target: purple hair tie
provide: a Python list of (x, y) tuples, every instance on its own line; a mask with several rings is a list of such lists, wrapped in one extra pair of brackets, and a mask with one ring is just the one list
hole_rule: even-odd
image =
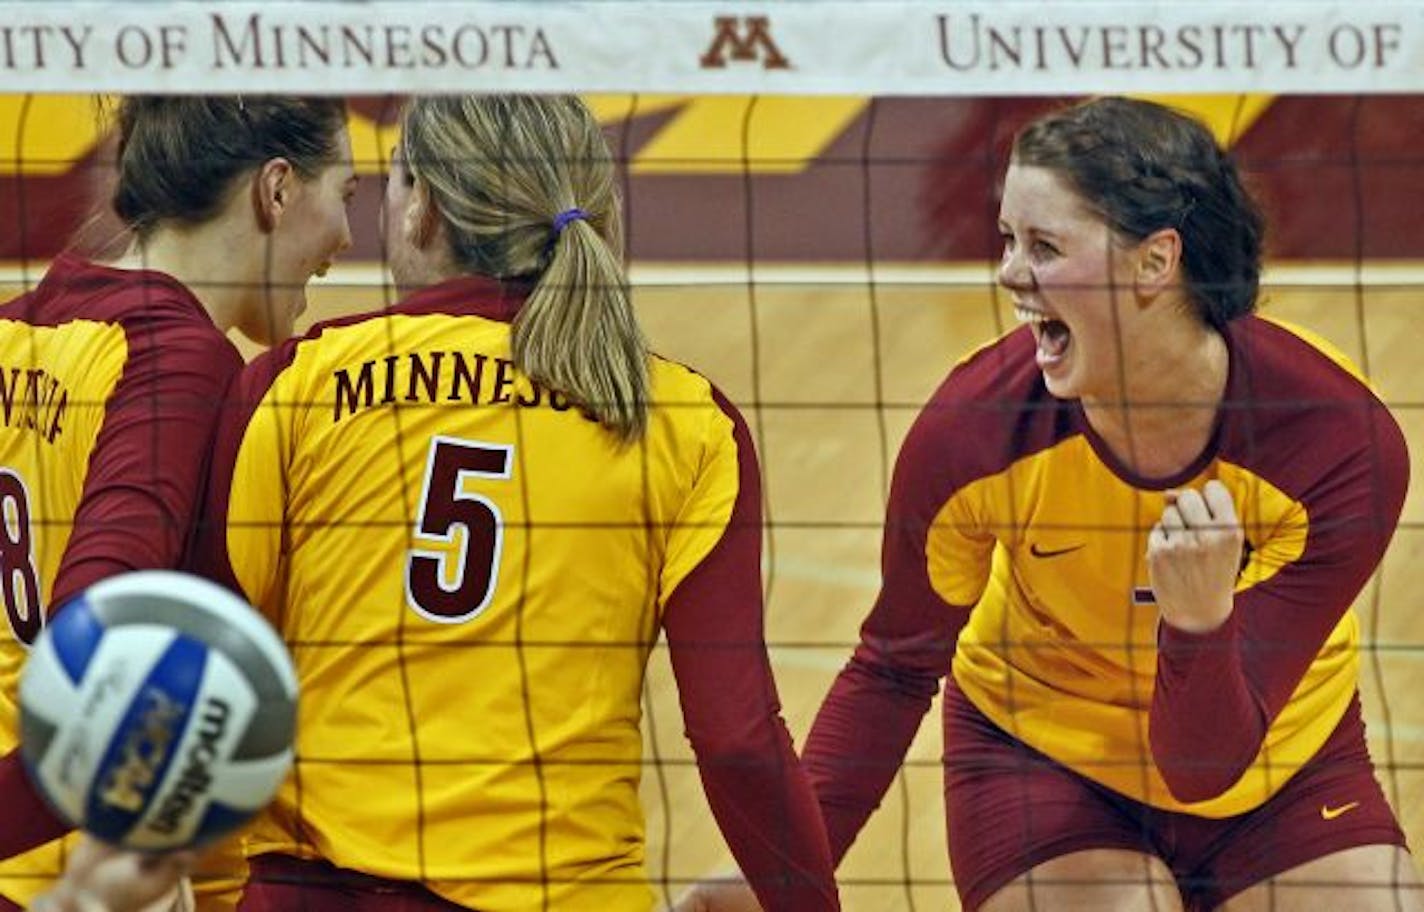
[(553, 232), (555, 240), (561, 235), (563, 231), (570, 222), (577, 220), (587, 220), (588, 214), (580, 208), (575, 207), (564, 211), (557, 215), (553, 221)]

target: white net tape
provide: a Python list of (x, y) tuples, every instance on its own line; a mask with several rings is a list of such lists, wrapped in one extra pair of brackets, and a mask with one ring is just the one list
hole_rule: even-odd
[(491, 89), (520, 91), (990, 95), (1142, 91), (1398, 92), (1424, 89), (1424, 8), (1416, 3), (1350, 2), (986, 2), (785, 2), (781, 3), (633, 2), (295, 2), (155, 3), (114, 3), (0, 2), (0, 68), (8, 92), (283, 92), (298, 82), (307, 92), (383, 91), (397, 93)]

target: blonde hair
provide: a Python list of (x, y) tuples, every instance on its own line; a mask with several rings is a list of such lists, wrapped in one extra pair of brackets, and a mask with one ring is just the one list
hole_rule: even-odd
[[(527, 376), (569, 397), (623, 441), (638, 440), (646, 429), (649, 393), (646, 343), (633, 309), (623, 265), (620, 201), (611, 155), (597, 122), (582, 101), (572, 96), (470, 95), (416, 98), (405, 111), (402, 147), (411, 176), (425, 183), (448, 232), (455, 262), (465, 271), (500, 278), (537, 277), (537, 283), (513, 323), (513, 360)], [(555, 219), (575, 208), (582, 213), (555, 230)]]

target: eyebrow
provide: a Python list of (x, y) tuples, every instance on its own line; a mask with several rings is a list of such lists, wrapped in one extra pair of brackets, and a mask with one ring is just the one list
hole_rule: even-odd
[[(1038, 237), (1057, 241), (1062, 239), (1063, 236), (1061, 232), (1031, 224), (1027, 228), (1027, 233)], [(1010, 226), (1004, 220), (1000, 219), (997, 223), (997, 227), (1002, 231), (1006, 231), (1010, 230)]]

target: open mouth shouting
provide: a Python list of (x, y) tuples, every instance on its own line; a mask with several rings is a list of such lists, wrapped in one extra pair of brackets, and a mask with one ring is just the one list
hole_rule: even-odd
[(1072, 334), (1066, 323), (1047, 313), (1019, 304), (1015, 304), (1015, 315), (1018, 320), (1029, 325), (1037, 343), (1036, 361), (1039, 367), (1046, 370), (1062, 362), (1070, 349), (1072, 341)]

